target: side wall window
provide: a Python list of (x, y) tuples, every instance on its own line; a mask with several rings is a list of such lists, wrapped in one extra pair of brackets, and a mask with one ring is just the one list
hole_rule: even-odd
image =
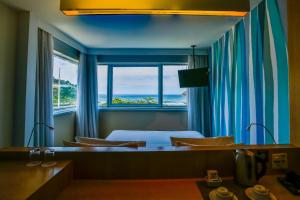
[(76, 108), (77, 98), (77, 78), (78, 66), (78, 62), (65, 56), (61, 55), (55, 53), (54, 57), (53, 74), (53, 99), (54, 113), (66, 111), (70, 110), (74, 110)]

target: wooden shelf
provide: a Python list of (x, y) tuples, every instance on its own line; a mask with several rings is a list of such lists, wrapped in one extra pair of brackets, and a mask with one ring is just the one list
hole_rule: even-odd
[(72, 168), (71, 161), (59, 161), (55, 167), (44, 168), (40, 166), (36, 167), (26, 167), (26, 162), (22, 161), (6, 161), (4, 162), (0, 162), (0, 199), (10, 200), (17, 199), (48, 199), (55, 198), (60, 191), (69, 183), (72, 177)]

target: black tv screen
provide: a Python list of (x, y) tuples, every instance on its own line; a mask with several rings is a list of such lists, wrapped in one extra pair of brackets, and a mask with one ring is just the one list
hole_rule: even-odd
[(188, 88), (199, 87), (203, 87), (208, 86), (209, 82), (208, 68), (195, 68), (197, 69), (179, 70), (178, 72), (179, 78), (180, 88)]

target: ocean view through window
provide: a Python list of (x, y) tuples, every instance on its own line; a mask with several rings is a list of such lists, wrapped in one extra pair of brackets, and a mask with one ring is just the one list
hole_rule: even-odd
[(115, 105), (158, 105), (159, 89), (158, 87), (159, 83), (159, 71), (158, 67), (113, 67), (113, 77), (112, 82), (113, 80), (112, 91), (112, 104)]
[(168, 65), (146, 66), (130, 66), (98, 65), (98, 105), (101, 107), (175, 107), (186, 107), (187, 103), (187, 93), (186, 89), (182, 89), (179, 87), (178, 70), (186, 69), (188, 65)]
[(73, 109), (76, 107), (77, 99), (77, 77), (78, 63), (72, 60), (67, 59), (57, 55), (54, 55), (53, 72), (53, 104), (54, 112), (64, 111), (66, 110)]
[(163, 68), (163, 105), (166, 106), (186, 106), (187, 104), (187, 90), (185, 89), (180, 88), (179, 83), (178, 74), (178, 70), (182, 70), (187, 69), (187, 65), (164, 65)]
[(108, 66), (106, 65), (98, 65), (97, 71), (98, 91), (98, 106), (102, 107), (106, 107), (107, 106), (107, 102), (108, 78)]

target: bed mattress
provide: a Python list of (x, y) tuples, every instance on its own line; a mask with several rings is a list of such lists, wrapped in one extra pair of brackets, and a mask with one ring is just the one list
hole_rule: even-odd
[(204, 136), (200, 133), (196, 131), (151, 131), (129, 130), (115, 130), (111, 132), (111, 134), (105, 139), (115, 141), (146, 141), (146, 147), (155, 147), (172, 146), (171, 142), (170, 137), (189, 138), (204, 138)]

